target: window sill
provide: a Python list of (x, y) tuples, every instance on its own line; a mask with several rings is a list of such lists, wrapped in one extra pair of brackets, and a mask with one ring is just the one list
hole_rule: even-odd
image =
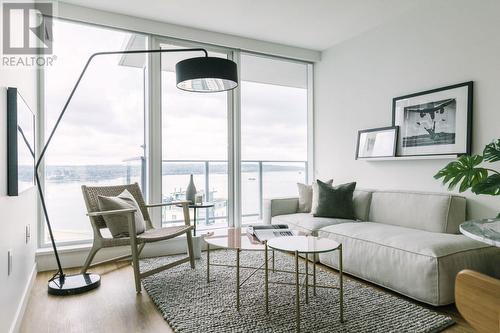
[[(67, 253), (78, 252), (84, 250), (88, 250), (92, 247), (92, 243), (83, 243), (79, 244), (63, 245), (57, 246), (57, 249), (58, 253), (62, 254)], [(53, 255), (54, 253), (52, 246), (48, 246), (46, 247), (42, 247), (37, 249), (35, 253), (36, 256)]]

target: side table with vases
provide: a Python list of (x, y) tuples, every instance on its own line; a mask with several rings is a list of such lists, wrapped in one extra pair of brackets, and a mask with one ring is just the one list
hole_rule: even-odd
[(213, 208), (215, 204), (211, 202), (205, 202), (201, 203), (197, 203), (191, 204), (188, 207), (193, 209), (193, 236), (196, 236), (197, 228), (197, 210), (200, 209), (204, 209)]
[(197, 210), (200, 209), (208, 209), (214, 207), (215, 204), (210, 202), (206, 202), (202, 203), (198, 203), (190, 204), (188, 207), (193, 209), (193, 251), (196, 259), (199, 259), (201, 256), (201, 247), (202, 243), (201, 241), (201, 237), (197, 236)]

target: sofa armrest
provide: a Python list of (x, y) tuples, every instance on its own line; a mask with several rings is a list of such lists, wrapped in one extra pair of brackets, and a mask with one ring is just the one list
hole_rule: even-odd
[(278, 215), (292, 214), (297, 213), (298, 205), (298, 198), (273, 198), (264, 200), (263, 219), (263, 224), (271, 224), (271, 218)]

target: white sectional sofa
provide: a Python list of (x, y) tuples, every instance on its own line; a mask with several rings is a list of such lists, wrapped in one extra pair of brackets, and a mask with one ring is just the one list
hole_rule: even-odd
[[(456, 274), (461, 270), (467, 268), (500, 278), (500, 249), (469, 239), (459, 233), (459, 224), (465, 221), (466, 198), (449, 194), (400, 191), (356, 190), (353, 197), (356, 220), (336, 219), (315, 217), (308, 213), (297, 213), (298, 198), (269, 199), (265, 201), (264, 218), (265, 223), (279, 224), (283, 223), (309, 234), (330, 238), (343, 244), (344, 262), (344, 271), (350, 274), (423, 302), (436, 306), (446, 305), (454, 302), (454, 286)], [(337, 269), (337, 253), (319, 254), (319, 262)]]

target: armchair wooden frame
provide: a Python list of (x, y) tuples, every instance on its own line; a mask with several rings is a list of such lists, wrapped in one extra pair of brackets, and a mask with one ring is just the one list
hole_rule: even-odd
[[(80, 272), (85, 273), (90, 266), (110, 262), (127, 259), (131, 258), (134, 272), (135, 284), (137, 293), (141, 293), (141, 279), (181, 264), (189, 262), (192, 269), (195, 267), (192, 236), (191, 233), (192, 227), (190, 223), (189, 208), (190, 201), (178, 201), (166, 203), (150, 204), (145, 204), (139, 185), (136, 183), (127, 185), (91, 187), (87, 186), (82, 186), (82, 190), (89, 217), (92, 227), (94, 236), (92, 248)], [(186, 233), (188, 252), (188, 256), (176, 261), (144, 272), (140, 272), (139, 265), (139, 257), (146, 244), (169, 239), (182, 235)], [(129, 191), (137, 202), (146, 224), (146, 230), (144, 233), (137, 235), (134, 215), (136, 208), (106, 211), (99, 211), (98, 202), (98, 196), (117, 196), (125, 190)], [(174, 206), (182, 206), (184, 218), (184, 225), (161, 228), (153, 228), (149, 214), (148, 209), (153, 207)], [(106, 227), (103, 217), (107, 215), (122, 215), (127, 217), (130, 237), (112, 238), (104, 237), (100, 230)], [(110, 247), (116, 247), (119, 246), (131, 246), (131, 254), (117, 257), (96, 263), (91, 264), (96, 254), (100, 249)]]
[(455, 285), (455, 295), (456, 305), (460, 313), (469, 324), (479, 333), (500, 332), (500, 280), (494, 278), (471, 270), (466, 269), (461, 271), (457, 274)]

